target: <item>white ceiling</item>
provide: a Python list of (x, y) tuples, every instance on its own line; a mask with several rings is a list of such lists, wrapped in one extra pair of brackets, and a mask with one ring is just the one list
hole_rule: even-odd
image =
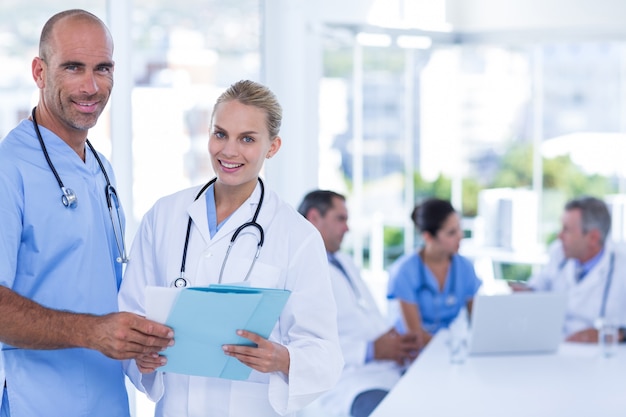
[(424, 30), (428, 32), (436, 28), (455, 32), (454, 40), (462, 42), (536, 42), (556, 40), (597, 40), (626, 39), (626, 0), (318, 0), (314, 13), (321, 22), (332, 25), (355, 27), (359, 30), (369, 30), (376, 26), (392, 27), (396, 30)]
[(626, 1), (622, 0), (446, 0), (446, 13), (448, 22), (458, 31), (518, 30), (539, 29), (573, 29), (594, 31), (611, 29), (624, 32), (626, 24)]

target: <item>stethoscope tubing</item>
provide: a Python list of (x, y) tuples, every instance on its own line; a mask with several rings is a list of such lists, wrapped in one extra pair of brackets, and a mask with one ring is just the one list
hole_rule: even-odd
[[(111, 220), (117, 247), (120, 255), (116, 260), (120, 263), (127, 263), (128, 259), (119, 210), (119, 201), (116, 190), (111, 184), (109, 177), (103, 164), (95, 149), (87, 138), (86, 143), (94, 156), (106, 180), (105, 191), (106, 202)], [(50, 157), (44, 142), (36, 117), (36, 107), (33, 107), (31, 114), (32, 120), (36, 134), (38, 140), (47, 163), (55, 177), (59, 186), (62, 191), (62, 203), (67, 208), (75, 208), (77, 205), (77, 197), (72, 189), (65, 187)], [(118, 221), (117, 230), (113, 214), (113, 208), (114, 202), (117, 213)], [(114, 196), (115, 202), (111, 201)], [(118, 238), (118, 230), (120, 235)]]
[(36, 105), (32, 110), (31, 114), (32, 120), (36, 134), (38, 140), (42, 149), (44, 156), (49, 167), (53, 173), (59, 186), (62, 191), (62, 202), (65, 207), (75, 208), (77, 204), (77, 198), (73, 190), (65, 187), (58, 173), (51, 160), (48, 152), (42, 137), (38, 123), (36, 119)]
[[(192, 223), (192, 218), (189, 216), (188, 220), (185, 239), (184, 246), (181, 263), (180, 274), (179, 278), (175, 280), (175, 285), (177, 288), (176, 282), (180, 279), (182, 280), (178, 282), (185, 283), (181, 286), (186, 286), (186, 281), (184, 277), (188, 247), (189, 243)], [(207, 188), (215, 182), (216, 178), (214, 178), (202, 187), (194, 199), (194, 202), (205, 192)]]
[[(608, 301), (608, 297), (614, 273), (615, 257), (615, 253), (613, 250), (610, 255), (609, 262), (609, 268), (607, 274), (605, 285), (603, 290), (603, 294), (600, 309), (600, 318), (605, 318), (606, 312), (606, 305)], [(558, 269), (560, 273), (571, 258), (564, 258), (560, 263)]]
[(430, 293), (433, 299), (433, 313), (434, 319), (432, 324), (426, 327), (435, 329), (434, 328), (440, 325), (442, 318), (442, 309), (451, 307), (457, 303), (456, 286), (457, 275), (453, 256), (451, 256), (448, 274), (450, 281), (448, 290), (448, 294), (443, 301), (443, 306), (436, 301), (440, 294), (437, 290), (430, 288), (427, 282), (428, 273), (426, 264), (418, 250), (417, 256), (418, 258), (418, 274), (422, 276), (422, 281), (417, 291), (419, 296), (424, 290)]
[[(448, 290), (449, 294), (446, 298), (445, 304), (453, 305), (456, 301), (456, 285), (457, 277), (454, 259), (451, 256), (450, 263), (450, 269), (448, 275), (450, 278), (450, 285)], [(418, 294), (425, 290), (429, 292), (434, 296), (438, 296), (438, 291), (435, 290), (429, 287), (427, 282), (426, 282), (428, 275), (426, 264), (418, 250), (418, 263), (419, 273), (423, 278), (420, 285), (418, 289)], [(454, 297), (454, 301), (448, 304), (448, 298)]]
[[(263, 203), (265, 190), (263, 181), (258, 177), (258, 181), (261, 189), (261, 193), (257, 207), (251, 221), (240, 225), (234, 232), (231, 238), (223, 261), (220, 270), (218, 279), (218, 283), (221, 283), (224, 270), (231, 250), (239, 234), (247, 227), (253, 227), (257, 229), (259, 233), (259, 238), (256, 251), (250, 266), (243, 281), (247, 281), (254, 266), (260, 254), (261, 249), (264, 243), (264, 232), (263, 228), (257, 221), (259, 213)], [(188, 287), (188, 282), (185, 276), (186, 260), (190, 238), (192, 222), (192, 218), (189, 216), (183, 250), (179, 277), (173, 281), (173, 286), (179, 288)], [(194, 202), (198, 200), (201, 195), (213, 184), (217, 181), (217, 177), (211, 180), (203, 186), (194, 198)]]

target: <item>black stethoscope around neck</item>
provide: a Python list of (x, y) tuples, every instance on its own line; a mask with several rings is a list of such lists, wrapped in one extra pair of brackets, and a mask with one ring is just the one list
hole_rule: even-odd
[[(445, 310), (457, 305), (456, 284), (457, 279), (456, 266), (452, 255), (451, 257), (448, 275), (450, 282), (448, 289), (447, 294), (441, 292), (437, 289), (432, 288), (428, 282), (428, 270), (434, 278), (434, 273), (428, 268), (420, 250), (417, 255), (418, 257), (418, 275), (422, 277), (421, 282), (417, 290), (418, 298), (418, 305), (421, 301), (421, 294), (425, 291), (431, 295), (433, 305), (432, 319), (429, 323), (423, 321), (423, 325), (428, 332), (435, 332), (442, 322)], [(442, 294), (446, 298), (441, 299)], [(445, 293), (445, 285), (444, 290)]]
[[(117, 193), (114, 187), (112, 186), (105, 168), (95, 149), (87, 138), (86, 143), (94, 156), (106, 180), (105, 195), (112, 225), (115, 239), (119, 254), (116, 260), (119, 263), (128, 263), (128, 258), (126, 252), (126, 247), (120, 213), (120, 205)], [(61, 201), (66, 208), (73, 209), (77, 207), (78, 201), (76, 194), (72, 189), (65, 186), (53, 164), (43, 140), (38, 123), (36, 119), (36, 106), (31, 111), (31, 116), (35, 131), (42, 150), (47, 163), (53, 173), (62, 192)], [(114, 220), (113, 209), (115, 205), (117, 222)]]
[[(246, 228), (253, 227), (257, 229), (259, 233), (259, 237), (256, 252), (254, 257), (243, 281), (247, 281), (259, 255), (264, 242), (264, 229), (257, 221), (258, 216), (264, 199), (264, 184), (262, 180), (258, 178), (261, 194), (254, 214), (251, 221), (242, 224), (235, 230), (232, 236), (223, 261), (220, 270), (218, 279), (218, 283), (221, 283), (224, 270), (231, 250), (241, 232)], [(192, 222), (192, 218), (189, 216), (181, 263), (180, 274), (172, 283), (172, 287), (181, 288), (187, 287), (189, 283), (185, 276), (185, 269), (186, 259), (190, 237)], [(201, 188), (194, 199), (195, 202), (210, 186), (216, 182), (217, 178), (214, 178)]]
[[(445, 306), (452, 306), (457, 303), (456, 288), (456, 280), (457, 280), (454, 260), (451, 256), (448, 275), (450, 282), (447, 294), (444, 301)], [(426, 263), (423, 258), (420, 251), (418, 251), (418, 256), (420, 259), (418, 263), (419, 274), (424, 278), (417, 290), (419, 294), (424, 291), (430, 292), (434, 300), (439, 294), (439, 292), (428, 285), (427, 278), (428, 277)]]

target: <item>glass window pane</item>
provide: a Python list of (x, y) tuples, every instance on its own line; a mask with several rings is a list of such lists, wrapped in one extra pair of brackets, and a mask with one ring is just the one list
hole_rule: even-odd
[[(22, 120), (29, 115), (32, 107), (36, 105), (38, 98), (38, 90), (31, 74), (31, 63), (34, 57), (38, 56), (38, 46), (41, 29), (47, 20), (54, 14), (69, 7), (68, 2), (61, 0), (35, 0), (31, 1), (13, 0), (1, 0), (0, 5), (0, 69), (0, 138), (2, 138)], [(80, 8), (88, 10), (105, 20), (106, 12), (106, 0), (78, 0), (72, 2), (71, 8)]]
[(212, 176), (207, 147), (209, 123), (213, 104), (218, 95), (233, 82), (247, 78), (258, 80), (260, 72), (260, 0), (181, 0), (174, 3), (170, 1), (135, 0), (133, 12), (133, 71), (135, 86), (132, 94), (134, 175), (133, 195), (135, 217), (139, 219), (157, 198), (180, 189), (207, 181)]

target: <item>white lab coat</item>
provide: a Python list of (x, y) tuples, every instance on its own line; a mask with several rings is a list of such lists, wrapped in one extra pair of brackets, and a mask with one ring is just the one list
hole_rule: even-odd
[(342, 253), (335, 253), (336, 257), (348, 274), (361, 295), (360, 303), (348, 281), (341, 271), (336, 267), (331, 265), (331, 281), (337, 305), (337, 317), (340, 341), (345, 363), (344, 370), (337, 386), (320, 398), (320, 404), (330, 413), (341, 415), (348, 415), (354, 398), (360, 393), (372, 389), (379, 389), (390, 390), (401, 377), (401, 368), (390, 360), (375, 360), (365, 363), (367, 345), (392, 328), (380, 312), (365, 282), (361, 279), (359, 270), (350, 257)]
[[(291, 207), (280, 200), (275, 193), (267, 190), (257, 222), (264, 227), (265, 241), (248, 281), (252, 286), (288, 289), (291, 294), (269, 339), (285, 345), (290, 352), (290, 370), (288, 378), (281, 373), (263, 374), (253, 370), (248, 381), (235, 381), (159, 372), (141, 376), (133, 362), (126, 362), (127, 373), (137, 388), (157, 402), (155, 415), (166, 417), (230, 417), (291, 415), (337, 383), (343, 364), (336, 326), (336, 310), (329, 279), (329, 271), (324, 245), (318, 231)], [(189, 215), (193, 220), (186, 261), (186, 278), (191, 286), (207, 286), (217, 281), (228, 244), (235, 229), (251, 219), (260, 197), (260, 188), (258, 184), (250, 198), (230, 216), (212, 239), (209, 233), (205, 195), (194, 201), (198, 188), (184, 190), (159, 200), (145, 216), (135, 239), (119, 295), (120, 309), (144, 314), (144, 290), (147, 285), (168, 286), (179, 276), (184, 242)], [(256, 250), (257, 239), (253, 228), (246, 228), (232, 248), (224, 273), (223, 284), (243, 281)]]
[(528, 283), (534, 290), (553, 291), (559, 291), (567, 294), (568, 298), (564, 331), (565, 337), (582, 330), (594, 327), (601, 312), (607, 280), (611, 275), (611, 281), (605, 304), (605, 317), (617, 322), (622, 327), (626, 327), (626, 253), (623, 247), (607, 241), (603, 255), (599, 262), (588, 272), (580, 282), (576, 282), (575, 273), (575, 260), (565, 258), (560, 240), (556, 240), (549, 248), (549, 261), (540, 273), (530, 278)]
[[(0, 382), (2, 385), (2, 390), (4, 390), (4, 385), (6, 381), (5, 378), (4, 367), (2, 357), (2, 352), (1, 347), (2, 349), (2, 345), (0, 342)], [(3, 394), (0, 394), (0, 410), (2, 405), (3, 399)]]

